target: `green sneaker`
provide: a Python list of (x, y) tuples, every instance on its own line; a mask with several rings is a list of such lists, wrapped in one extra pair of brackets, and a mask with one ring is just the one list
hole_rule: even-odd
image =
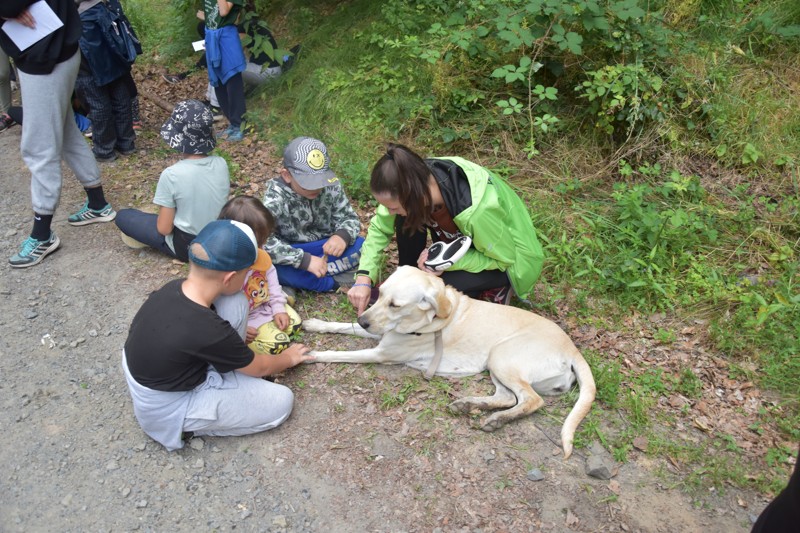
[(44, 257), (58, 249), (60, 242), (59, 238), (51, 231), (49, 239), (44, 241), (40, 241), (29, 236), (22, 244), (20, 251), (8, 260), (12, 268), (24, 268), (36, 265), (42, 261)]
[(116, 217), (116, 213), (108, 202), (101, 210), (93, 210), (88, 207), (88, 200), (79, 211), (69, 216), (67, 220), (70, 225), (79, 226), (95, 223), (112, 221)]

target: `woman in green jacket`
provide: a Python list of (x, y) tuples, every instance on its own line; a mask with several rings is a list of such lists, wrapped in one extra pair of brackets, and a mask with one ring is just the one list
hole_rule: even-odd
[[(508, 304), (511, 289), (521, 298), (527, 298), (542, 269), (543, 253), (526, 206), (506, 183), (486, 169), (460, 157), (448, 157), (424, 159), (401, 144), (389, 144), (386, 152), (374, 166), (371, 176), (371, 191), (379, 205), (369, 225), (355, 282), (347, 296), (360, 316), (368, 305), (373, 284), (378, 281), (381, 255), (395, 234), (397, 239), (399, 265), (414, 265), (435, 275), (440, 275), (445, 282), (471, 297)], [(432, 241), (452, 242), (462, 236), (471, 237), (472, 245), (465, 255), (445, 271), (434, 271), (424, 266), (427, 255), (427, 238), (430, 231)]]

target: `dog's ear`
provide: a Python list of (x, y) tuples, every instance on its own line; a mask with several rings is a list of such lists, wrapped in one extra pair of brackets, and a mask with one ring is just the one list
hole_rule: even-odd
[(443, 319), (448, 318), (452, 310), (452, 304), (448, 298), (446, 291), (441, 291), (437, 293), (435, 309), (436, 309), (436, 317)]
[(438, 318), (447, 318), (450, 314), (452, 310), (452, 305), (450, 301), (447, 297), (446, 292), (442, 290), (429, 290), (423, 295), (423, 299), (420, 303), (420, 308), (424, 310), (430, 310), (434, 313), (430, 318), (432, 321), (434, 315)]

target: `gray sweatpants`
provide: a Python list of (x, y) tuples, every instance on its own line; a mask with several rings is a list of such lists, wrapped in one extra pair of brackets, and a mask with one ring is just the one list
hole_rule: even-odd
[[(288, 387), (233, 371), (221, 374), (209, 366), (206, 381), (190, 392), (167, 392), (150, 389), (141, 385), (133, 379), (128, 370), (125, 353), (123, 349), (122, 365), (133, 402), (135, 415), (142, 428), (148, 435), (171, 451), (183, 447), (181, 431), (193, 431), (196, 435), (219, 436), (237, 436), (255, 433), (275, 428), (286, 420), (292, 411), (294, 395)], [(243, 335), (249, 309), (247, 300), (242, 292), (214, 302), (219, 315), (227, 320)]]
[(21, 90), (24, 118), (22, 128), (21, 149), (22, 157), (31, 173), (31, 192), (32, 206), (35, 213), (46, 215), (53, 215), (59, 203), (62, 186), (61, 159), (65, 161), (85, 189), (101, 185), (100, 172), (92, 152), (76, 124), (71, 106), (71, 97), (80, 64), (80, 51), (76, 53), (73, 57), (56, 65), (51, 74), (35, 75), (18, 71)]

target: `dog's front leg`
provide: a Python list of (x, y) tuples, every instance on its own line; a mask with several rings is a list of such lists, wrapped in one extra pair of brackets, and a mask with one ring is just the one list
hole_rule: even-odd
[(375, 348), (352, 351), (312, 351), (307, 354), (316, 358), (310, 362), (324, 363), (386, 363), (393, 364), (398, 362), (386, 357), (385, 353), (379, 346)]
[(328, 333), (349, 334), (365, 338), (380, 339), (382, 336), (372, 334), (363, 329), (358, 323), (352, 323), (330, 322), (316, 319), (311, 318), (303, 320), (302, 328), (309, 332), (320, 333)]

